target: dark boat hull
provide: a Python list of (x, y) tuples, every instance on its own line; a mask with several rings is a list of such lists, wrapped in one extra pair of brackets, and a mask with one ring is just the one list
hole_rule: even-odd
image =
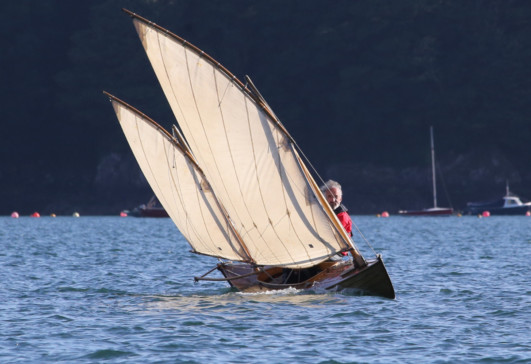
[(407, 210), (399, 211), (399, 215), (404, 216), (449, 216), (453, 214), (453, 209), (451, 208), (438, 208), (436, 209), (412, 210), (412, 211)]
[(145, 217), (164, 218), (169, 216), (164, 207), (160, 203), (156, 197), (157, 196), (152, 196), (152, 197), (147, 204), (143, 204), (133, 209), (129, 214), (130, 216), (139, 217)]
[[(248, 292), (254, 292), (276, 290), (290, 288), (300, 289), (353, 290), (366, 294), (395, 299), (395, 294), (393, 286), (380, 255), (376, 259), (368, 262), (367, 266), (356, 269), (351, 261), (325, 262), (313, 268), (312, 276), (299, 282), (284, 283), (290, 278), (285, 276), (288, 270), (276, 267), (267, 267), (261, 272), (253, 274), (253, 267), (248, 264), (218, 263), (218, 268), (227, 279), (231, 286), (241, 291)], [(300, 269), (299, 273), (305, 271)]]
[(141, 208), (137, 208), (130, 213), (130, 216), (139, 217), (150, 217), (159, 218), (170, 217), (164, 208), (147, 208), (143, 209)]
[(527, 215), (531, 210), (531, 202), (523, 203), (518, 196), (510, 193), (508, 185), (506, 186), (506, 195), (501, 198), (495, 200), (480, 202), (468, 202), (465, 211), (468, 214), (482, 214), (487, 211), (489, 215)]
[(524, 216), (529, 211), (531, 211), (531, 207), (523, 205), (524, 206), (510, 207), (504, 207), (494, 208), (486, 206), (484, 207), (480, 207), (468, 208), (467, 213), (472, 215), (481, 214), (485, 211), (488, 211), (490, 215), (519, 215)]

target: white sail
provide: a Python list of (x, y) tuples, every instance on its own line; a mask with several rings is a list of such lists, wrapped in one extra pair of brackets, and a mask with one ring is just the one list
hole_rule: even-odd
[(216, 62), (196, 48), (188, 45), (180, 38), (150, 23), (134, 17), (134, 23), (143, 45), (182, 131), (198, 163), (202, 168), (218, 198), (228, 213), (250, 254), (257, 264), (303, 268), (320, 262), (341, 250), (349, 248), (350, 244), (338, 231), (315, 196), (300, 166), (289, 137), (243, 88), (242, 84)]
[(237, 237), (233, 232), (201, 172), (177, 141), (159, 125), (120, 100), (109, 94), (121, 126), (130, 146), (141, 169), (157, 197), (177, 227), (195, 251), (202, 254), (236, 260), (249, 261), (247, 256)]

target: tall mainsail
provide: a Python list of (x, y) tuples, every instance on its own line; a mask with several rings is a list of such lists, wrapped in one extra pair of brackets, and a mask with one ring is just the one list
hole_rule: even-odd
[(187, 241), (197, 253), (234, 260), (251, 261), (247, 255), (238, 237), (233, 231), (202, 173), (184, 147), (158, 124), (124, 102), (107, 93), (110, 98), (121, 126), (132, 150), (145, 176), (157, 197)]
[(316, 264), (341, 250), (350, 249), (350, 243), (339, 231), (322, 207), (322, 201), (317, 200), (297, 158), (292, 141), (285, 131), (230, 72), (201, 51), (170, 32), (132, 14), (135, 27), (180, 127), (196, 159), (209, 181), (217, 197), (225, 209), (253, 259), (258, 264), (302, 268)]

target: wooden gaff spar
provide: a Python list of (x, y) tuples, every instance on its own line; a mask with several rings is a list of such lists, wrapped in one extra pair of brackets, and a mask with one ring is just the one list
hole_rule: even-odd
[[(122, 128), (144, 174), (163, 206), (196, 253), (209, 255), (223, 259), (216, 267), (233, 287), (245, 291), (280, 289), (287, 287), (337, 289), (351, 288), (394, 299), (394, 290), (380, 255), (373, 259), (365, 259), (339, 222), (298, 153), (299, 147), (248, 78), (248, 88), (219, 63), (198, 48), (160, 26), (124, 9), (131, 17), (150, 61), (178, 123), (181, 132), (174, 137), (142, 113), (109, 94)], [(332, 260), (339, 252), (352, 252), (353, 260)], [(220, 280), (204, 276), (197, 280)]]

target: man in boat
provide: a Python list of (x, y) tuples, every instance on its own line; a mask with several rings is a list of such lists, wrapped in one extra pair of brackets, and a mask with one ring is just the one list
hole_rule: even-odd
[[(333, 180), (328, 180), (320, 189), (324, 195), (334, 212), (350, 237), (352, 237), (352, 221), (348, 213), (348, 209), (342, 204), (342, 189), (340, 184)], [(284, 284), (288, 284), (299, 283), (304, 281), (318, 273), (319, 271), (315, 266), (310, 268), (298, 269), (283, 269), (282, 280)], [(335, 256), (330, 259), (335, 262), (342, 259), (339, 256)], [(337, 255), (343, 256), (347, 256), (348, 252), (342, 252)]]
[[(352, 221), (348, 213), (348, 209), (342, 204), (342, 190), (341, 185), (337, 182), (333, 180), (329, 180), (320, 188), (328, 202), (331, 207), (348, 234), (352, 237)], [(343, 252), (342, 255), (346, 256), (347, 252)]]

